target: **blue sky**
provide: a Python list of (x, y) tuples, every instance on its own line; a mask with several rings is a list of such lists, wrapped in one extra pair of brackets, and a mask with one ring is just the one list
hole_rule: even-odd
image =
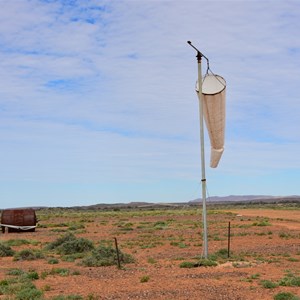
[(65, 206), (138, 201), (161, 202), (175, 202), (188, 201), (201, 196), (201, 178), (198, 103), (194, 89), (197, 76), (197, 65), (194, 50), (186, 43), (189, 39), (209, 58), (211, 69), (227, 80), (227, 112), (225, 151), (217, 169), (209, 169), (210, 144), (206, 135), (207, 186), (210, 196), (245, 195), (249, 194), (270, 195), (300, 195), (300, 136), (299, 123), (300, 101), (299, 97), (300, 59), (300, 1), (143, 1), (72, 1), (2, 0), (0, 13), (0, 194), (1, 208), (28, 206)]

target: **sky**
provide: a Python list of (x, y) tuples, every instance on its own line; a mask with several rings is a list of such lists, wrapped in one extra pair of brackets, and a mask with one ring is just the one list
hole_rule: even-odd
[[(214, 169), (209, 167), (210, 143), (205, 133), (205, 155), (208, 196), (249, 195), (270, 195), (277, 196), (300, 195), (300, 132), (299, 128), (300, 104), (299, 94), (300, 76), (300, 1), (271, 1), (241, 0), (223, 1), (131, 0), (106, 1), (96, 0), (0, 0), (0, 208), (32, 206), (70, 206), (102, 203), (157, 202), (185, 202), (201, 197), (201, 167), (198, 99), (194, 89), (197, 76), (196, 52), (186, 43), (189, 39), (210, 60), (210, 70), (226, 79), (226, 121), (225, 150), (218, 167)], [(203, 73), (207, 67), (203, 60)]]

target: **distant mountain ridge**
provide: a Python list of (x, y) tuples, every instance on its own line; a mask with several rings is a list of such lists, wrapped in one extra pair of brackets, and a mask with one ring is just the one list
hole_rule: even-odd
[[(213, 196), (207, 198), (207, 204), (223, 204), (256, 203), (282, 203), (295, 202), (300, 203), (300, 195), (282, 196), (258, 195), (230, 195), (228, 196)], [(65, 206), (61, 206), (58, 208), (76, 209), (78, 210), (101, 209), (139, 208), (145, 208), (170, 207), (193, 206), (197, 204), (202, 202), (202, 198), (198, 198), (190, 201), (174, 202), (144, 202), (114, 203), (107, 203), (103, 202), (95, 204), (89, 205), (74, 206), (70, 207)], [(59, 207), (33, 206), (31, 207), (18, 207), (20, 208), (24, 208), (45, 209), (57, 208)], [(0, 210), (4, 210), (1, 207)]]
[[(296, 201), (300, 201), (300, 196), (295, 195), (287, 196), (281, 196), (261, 195), (231, 195), (227, 196), (216, 196), (208, 197), (207, 200), (209, 202), (242, 202), (253, 201), (257, 202), (258, 201), (266, 202), (277, 201), (290, 201), (294, 200)], [(202, 202), (202, 198), (199, 198), (189, 201), (189, 203), (193, 203)]]

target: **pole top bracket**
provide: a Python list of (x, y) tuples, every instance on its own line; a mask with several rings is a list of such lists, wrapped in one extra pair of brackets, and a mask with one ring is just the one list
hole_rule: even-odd
[(188, 44), (197, 51), (197, 55), (196, 56), (199, 64), (200, 61), (201, 63), (201, 59), (203, 56), (206, 60), (208, 64), (209, 63), (209, 59), (194, 46), (191, 41), (187, 41)]

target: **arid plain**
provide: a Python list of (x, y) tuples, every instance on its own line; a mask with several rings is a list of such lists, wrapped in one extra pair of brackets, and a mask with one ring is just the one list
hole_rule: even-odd
[[(0, 299), (163, 299), (187, 299), (228, 300), (247, 299), (251, 300), (296, 299), (300, 296), (300, 204), (266, 204), (258, 205), (213, 206), (208, 208), (209, 260), (203, 260), (201, 207), (147, 208), (126, 208), (102, 210), (42, 209), (37, 211), (39, 222), (35, 232), (12, 233), (0, 234), (0, 242), (12, 251), (11, 255), (0, 257)], [(117, 268), (116, 260), (112, 266), (96, 266), (82, 263), (100, 244), (115, 250), (115, 237), (121, 253), (131, 255), (127, 264), (121, 260), (121, 268)], [(75, 238), (73, 246), (83, 241), (92, 247), (68, 252), (48, 247), (69, 234)], [(231, 226), (230, 253), (228, 258), (228, 231), (229, 221)], [(29, 250), (33, 256), (27, 255), (20, 255), (25, 250)]]

